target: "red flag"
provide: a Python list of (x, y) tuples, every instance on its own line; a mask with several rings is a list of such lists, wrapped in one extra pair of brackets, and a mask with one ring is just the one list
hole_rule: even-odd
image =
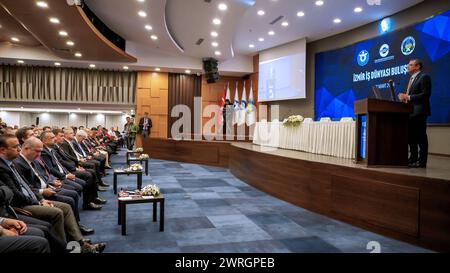
[(223, 124), (223, 115), (222, 115), (226, 100), (227, 87), (225, 86), (223, 94), (219, 103), (220, 109), (219, 115), (217, 117), (219, 126)]

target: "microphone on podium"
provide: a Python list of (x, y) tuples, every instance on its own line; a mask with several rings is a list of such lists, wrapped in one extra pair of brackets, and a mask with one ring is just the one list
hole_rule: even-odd
[(389, 83), (389, 87), (391, 98), (391, 100), (395, 102), (396, 100), (397, 102), (397, 99), (395, 95), (394, 85), (394, 81), (391, 79), (387, 82)]

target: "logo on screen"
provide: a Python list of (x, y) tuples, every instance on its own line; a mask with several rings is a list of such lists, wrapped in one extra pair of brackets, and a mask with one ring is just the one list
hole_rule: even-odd
[(370, 56), (368, 51), (366, 50), (361, 50), (357, 57), (357, 61), (360, 66), (365, 66), (369, 62)]
[(412, 54), (415, 48), (416, 44), (415, 39), (411, 36), (407, 36), (403, 41), (401, 45), (401, 50), (404, 55), (408, 55)]
[(390, 48), (388, 44), (383, 44), (380, 48), (379, 50), (380, 56), (384, 58), (384, 57), (388, 56)]

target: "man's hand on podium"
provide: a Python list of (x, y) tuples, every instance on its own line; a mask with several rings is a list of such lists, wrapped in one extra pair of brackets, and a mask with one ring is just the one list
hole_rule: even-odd
[(400, 93), (399, 92), (398, 97), (401, 102), (407, 103), (408, 101), (408, 95), (404, 93)]

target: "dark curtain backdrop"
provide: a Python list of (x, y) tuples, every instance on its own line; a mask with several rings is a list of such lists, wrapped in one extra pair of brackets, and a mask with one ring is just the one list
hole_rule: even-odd
[(172, 138), (171, 134), (171, 130), (173, 123), (179, 118), (171, 118), (171, 112), (174, 106), (182, 104), (188, 106), (191, 110), (191, 132), (194, 133), (194, 97), (201, 97), (201, 76), (193, 75), (179, 74), (175, 74), (169, 73), (169, 83), (168, 90), (169, 94), (168, 99), (169, 99), (168, 120), (168, 134), (169, 138)]
[(29, 102), (76, 103), (82, 104), (84, 103), (113, 104), (134, 105), (136, 101), (136, 80), (137, 76), (136, 72), (111, 71), (84, 69), (29, 66), (5, 65), (0, 65), (0, 101), (6, 101)]

